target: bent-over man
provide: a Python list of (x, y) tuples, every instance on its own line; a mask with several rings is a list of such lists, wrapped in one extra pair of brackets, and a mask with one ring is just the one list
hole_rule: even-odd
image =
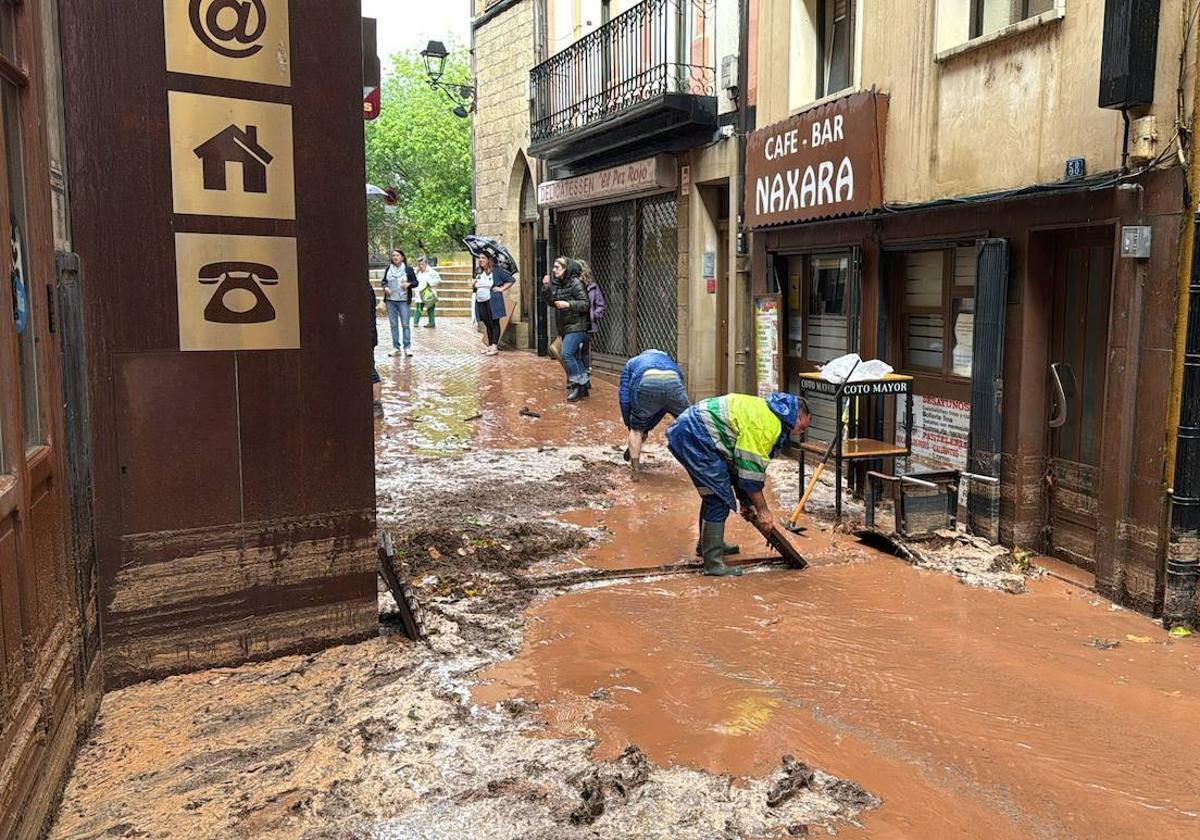
[(807, 402), (791, 394), (773, 393), (766, 399), (737, 393), (703, 400), (686, 410), (667, 430), (668, 447), (676, 459), (684, 466), (701, 496), (701, 551), (705, 574), (717, 576), (740, 575), (742, 569), (727, 566), (722, 558), (732, 548), (724, 543), (725, 523), (730, 512), (737, 510), (740, 502), (743, 515), (766, 536), (774, 527), (774, 518), (764, 495), (767, 466), (792, 436), (807, 428), (811, 418)]
[(663, 351), (649, 349), (630, 359), (623, 368), (619, 385), (619, 401), (623, 423), (629, 431), (628, 446), (624, 455), (630, 463), (633, 480), (638, 480), (642, 444), (669, 412), (675, 420), (690, 406), (682, 371), (673, 359)]

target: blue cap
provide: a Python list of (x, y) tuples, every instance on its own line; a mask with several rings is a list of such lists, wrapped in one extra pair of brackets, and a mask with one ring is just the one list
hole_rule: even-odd
[(795, 395), (789, 393), (773, 392), (766, 401), (771, 411), (779, 418), (783, 425), (783, 435), (790, 435), (797, 421), (799, 413), (799, 401)]

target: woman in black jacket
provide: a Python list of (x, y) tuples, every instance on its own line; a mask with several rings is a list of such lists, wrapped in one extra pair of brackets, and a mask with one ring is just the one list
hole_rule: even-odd
[(560, 256), (553, 264), (553, 278), (547, 276), (543, 278), (543, 297), (546, 306), (553, 306), (556, 310), (557, 331), (562, 340), (562, 356), (567, 370), (569, 386), (567, 400), (572, 403), (588, 396), (590, 387), (589, 374), (582, 357), (584, 342), (590, 329), (590, 301), (580, 278), (580, 266), (576, 261)]

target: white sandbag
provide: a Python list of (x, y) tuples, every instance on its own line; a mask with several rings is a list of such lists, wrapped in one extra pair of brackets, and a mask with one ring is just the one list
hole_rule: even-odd
[(880, 360), (876, 359), (863, 362), (857, 354), (851, 353), (839, 357), (830, 361), (820, 369), (821, 379), (836, 384), (840, 384), (845, 381), (847, 376), (853, 371), (850, 381), (855, 382), (881, 379), (888, 374), (893, 372), (893, 367)]

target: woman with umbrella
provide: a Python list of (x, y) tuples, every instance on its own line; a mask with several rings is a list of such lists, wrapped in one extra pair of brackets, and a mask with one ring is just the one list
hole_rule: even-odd
[(500, 325), (507, 312), (503, 294), (517, 282), (510, 271), (516, 272), (516, 265), (511, 256), (499, 243), (489, 237), (471, 235), (463, 239), (464, 243), (477, 258), (480, 270), (473, 283), (476, 320), (484, 324), (487, 334), (487, 346), (484, 355), (496, 355), (499, 351)]

